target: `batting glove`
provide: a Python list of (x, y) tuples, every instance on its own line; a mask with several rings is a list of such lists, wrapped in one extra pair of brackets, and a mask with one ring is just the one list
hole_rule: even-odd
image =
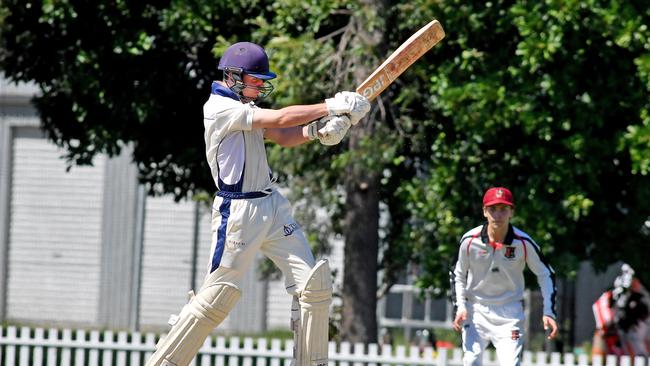
[(321, 120), (313, 122), (308, 125), (308, 135), (310, 139), (318, 139), (322, 145), (331, 146), (340, 143), (345, 136), (351, 125), (349, 117), (345, 116), (325, 116)]
[(323, 117), (322, 119), (315, 121), (312, 122), (307, 125), (307, 136), (310, 140), (314, 140), (319, 138), (319, 132), (318, 134), (319, 129), (323, 128), (325, 125), (329, 117)]
[(336, 94), (334, 98), (326, 99), (326, 103), (328, 112), (330, 116), (347, 115), (350, 117), (351, 124), (354, 125), (370, 111), (370, 104), (367, 98), (355, 92), (344, 91)]

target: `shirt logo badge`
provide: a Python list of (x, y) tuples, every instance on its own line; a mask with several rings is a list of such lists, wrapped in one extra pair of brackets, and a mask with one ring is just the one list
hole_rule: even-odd
[(511, 331), (511, 339), (513, 340), (517, 340), (519, 339), (521, 335), (519, 330), (516, 329)]
[(284, 227), (284, 236), (290, 236), (293, 232), (299, 228), (298, 224), (294, 223), (289, 223), (291, 224), (285, 224)]
[(510, 259), (514, 259), (515, 257), (515, 247), (513, 246), (506, 246), (504, 254), (505, 258)]

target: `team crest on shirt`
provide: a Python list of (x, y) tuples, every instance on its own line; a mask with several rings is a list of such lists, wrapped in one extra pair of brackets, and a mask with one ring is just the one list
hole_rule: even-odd
[(505, 249), (504, 253), (504, 257), (508, 259), (514, 259), (515, 257), (515, 249), (517, 249), (513, 246), (506, 246)]
[(290, 236), (293, 232), (299, 228), (298, 224), (296, 223), (290, 223), (284, 225), (284, 236)]
[(513, 340), (517, 340), (519, 339), (521, 335), (520, 336), (520, 331), (517, 329), (511, 331), (511, 339)]

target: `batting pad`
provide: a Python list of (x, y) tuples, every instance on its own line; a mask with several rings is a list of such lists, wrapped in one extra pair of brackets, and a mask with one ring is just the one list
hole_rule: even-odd
[(332, 296), (332, 286), (330, 269), (327, 260), (322, 260), (311, 270), (304, 288), (300, 293), (298, 301), (300, 308), (300, 318), (294, 322), (294, 357), (296, 366), (328, 366), (328, 349), (329, 307)]
[(178, 317), (170, 319), (171, 329), (168, 335), (158, 342), (155, 352), (145, 366), (187, 366), (195, 356), (203, 343), (212, 330), (222, 322), (240, 298), (241, 293), (238, 287), (230, 283), (219, 282), (201, 290), (181, 311)]

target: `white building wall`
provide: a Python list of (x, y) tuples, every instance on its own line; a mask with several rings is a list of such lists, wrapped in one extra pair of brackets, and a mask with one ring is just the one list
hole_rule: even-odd
[(96, 318), (99, 295), (101, 240), (102, 189), (104, 158), (99, 156), (92, 167), (75, 167), (66, 173), (65, 164), (59, 157), (62, 152), (43, 138), (37, 129), (27, 127), (14, 130), (12, 153), (10, 207), (8, 271), (7, 311), (6, 318), (11, 322), (44, 322), (93, 324)]
[(193, 224), (193, 206), (188, 202), (174, 203), (172, 198), (168, 197), (147, 198), (146, 203), (140, 298), (140, 325), (145, 329), (154, 326), (158, 327), (165, 324), (171, 313), (177, 313), (188, 299), (186, 295), (190, 288), (190, 272), (192, 256)]
[[(137, 191), (128, 187), (128, 179), (120, 179), (120, 186), (113, 187), (107, 156), (98, 156), (93, 167), (74, 167), (68, 173), (61, 152), (41, 134), (39, 118), (28, 100), (39, 90), (31, 85), (16, 86), (0, 79), (0, 294), (0, 319), (16, 323), (29, 323), (47, 326), (57, 323), (76, 324), (92, 327), (110, 326), (144, 328), (166, 331), (169, 314), (178, 312), (186, 300), (186, 293), (192, 287), (191, 276), (195, 277), (194, 286), (199, 287), (204, 277), (211, 239), (209, 209), (202, 209), (197, 225), (194, 201), (176, 203), (169, 197), (146, 197), (140, 207), (146, 205), (142, 235), (132, 235), (141, 232), (137, 220), (124, 220), (132, 216), (134, 207), (122, 193)], [(230, 332), (255, 332), (265, 329), (265, 309), (266, 283), (258, 280), (252, 268), (241, 289), (246, 293), (236, 309), (219, 329)], [(105, 248), (121, 237), (142, 238), (142, 268), (132, 277), (141, 279), (140, 286), (124, 282), (133, 274), (123, 275), (114, 273), (138, 261), (140, 243), (120, 243), (119, 248)], [(112, 164), (112, 175), (128, 176), (121, 164)], [(121, 305), (129, 306), (130, 298), (133, 317), (114, 314), (126, 311)], [(131, 235), (107, 234), (107, 230), (133, 230)], [(119, 309), (107, 300), (124, 297)], [(133, 290), (135, 296), (124, 296)], [(199, 246), (193, 246), (196, 238)]]

